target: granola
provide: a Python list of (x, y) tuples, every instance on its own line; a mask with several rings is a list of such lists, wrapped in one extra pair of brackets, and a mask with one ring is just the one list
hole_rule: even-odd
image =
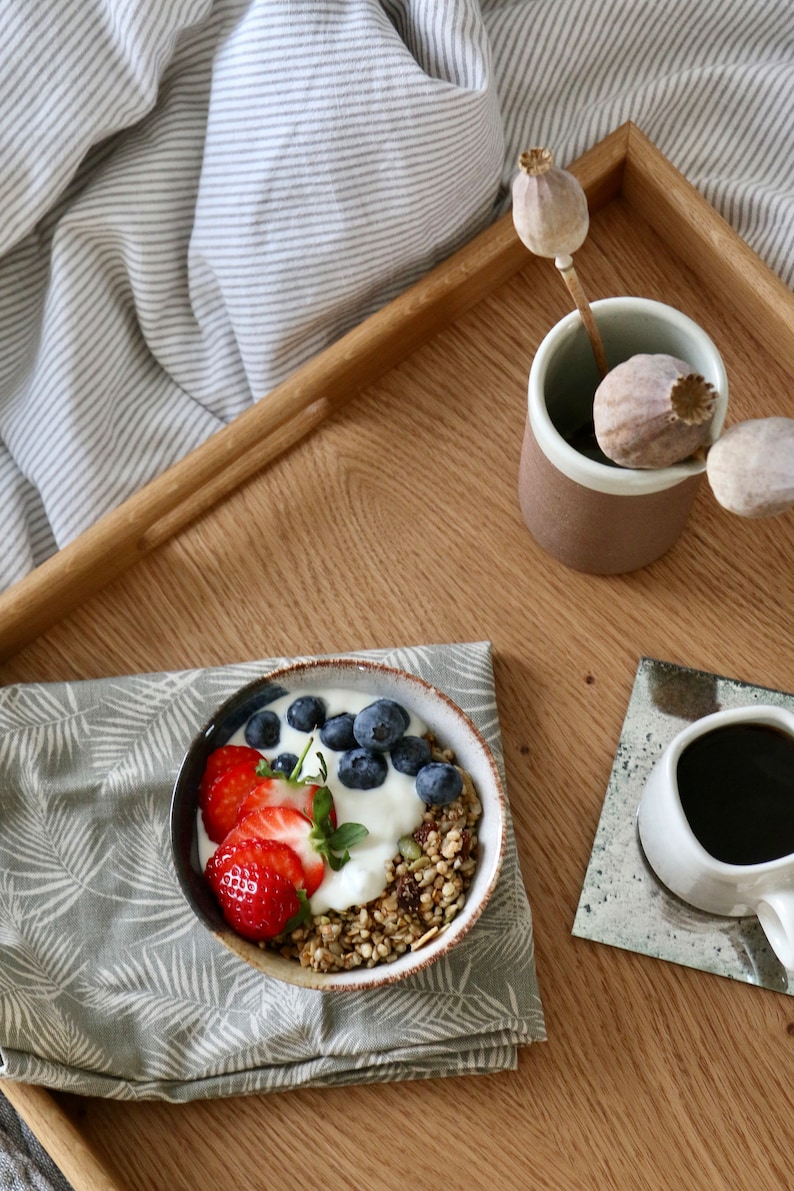
[[(400, 841), (400, 848), (386, 867), (387, 884), (383, 894), (364, 906), (318, 914), (295, 930), (261, 946), (272, 947), (306, 967), (319, 972), (335, 972), (393, 962), (409, 950), (415, 951), (446, 928), (462, 907), (477, 864), (477, 825), (483, 809), (469, 773), (459, 768), (464, 785), (459, 798), (444, 806), (427, 806), (419, 826), (410, 837)], [(428, 734), (433, 760), (454, 763), (454, 755), (450, 749), (440, 749), (432, 736)]]

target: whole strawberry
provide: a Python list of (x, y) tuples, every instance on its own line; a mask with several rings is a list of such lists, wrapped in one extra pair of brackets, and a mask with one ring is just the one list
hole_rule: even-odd
[(225, 868), (216, 885), (216, 894), (226, 921), (239, 935), (256, 942), (273, 938), (282, 932), (289, 920), (299, 912), (301, 904), (296, 889), (286, 877), (256, 861), (240, 861)]

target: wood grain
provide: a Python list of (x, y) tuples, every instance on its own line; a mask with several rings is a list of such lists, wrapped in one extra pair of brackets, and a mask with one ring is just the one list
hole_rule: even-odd
[[(4, 642), (22, 623), (29, 641), (0, 667), (3, 682), (89, 677), (285, 654), (486, 638), (492, 640), (510, 798), (521, 862), (534, 914), (538, 971), (550, 1039), (521, 1052), (517, 1071), (499, 1075), (295, 1092), (177, 1106), (52, 1096), (52, 1103), (126, 1191), (240, 1185), (255, 1191), (303, 1191), (307, 1186), (432, 1191), (442, 1185), (552, 1189), (788, 1188), (794, 1133), (789, 1086), (794, 1053), (794, 1004), (791, 998), (571, 937), (571, 927), (638, 659), (645, 654), (793, 691), (794, 657), (789, 646), (794, 586), (794, 515), (746, 523), (720, 510), (703, 485), (685, 533), (666, 557), (634, 575), (600, 578), (565, 571), (538, 550), (519, 518), (516, 485), (529, 364), (540, 337), (568, 308), (568, 297), (551, 263), (525, 258), (517, 269), (507, 247), (498, 267), (446, 324), (437, 310), (436, 332), (328, 412), (321, 426), (124, 571), (62, 618), (57, 587), (47, 601), (48, 628), (31, 636), (24, 606), (3, 605)], [(762, 294), (770, 277), (719, 225), (719, 241), (738, 250), (717, 269), (702, 243), (703, 205), (633, 130), (623, 130), (603, 158), (603, 200), (576, 266), (591, 298), (629, 292), (671, 302), (703, 323), (724, 354), (731, 382), (730, 419), (781, 411), (775, 394), (786, 393), (788, 358), (759, 333), (753, 304), (746, 316), (723, 296), (730, 281)], [(675, 186), (677, 206), (635, 200), (622, 181), (650, 169), (647, 158), (659, 166), (662, 190)], [(794, 340), (794, 299), (770, 286), (789, 322), (788, 345)]]
[[(0, 658), (14, 652), (53, 622), (52, 592), (57, 588), (59, 615), (65, 615), (156, 547), (297, 443), (337, 407), (365, 388), (519, 269), (527, 256), (507, 215), (398, 298), (307, 363), (229, 425), (111, 512), (5, 593), (0, 594)], [(618, 193), (629, 127), (624, 125), (575, 167), (594, 210)]]
[(783, 282), (768, 269), (759, 269), (753, 251), (738, 238), (724, 220), (714, 217), (714, 211), (703, 197), (693, 192), (678, 172), (662, 157), (636, 128), (630, 128), (626, 165), (622, 181), (623, 193), (636, 211), (649, 219), (665, 240), (674, 239), (678, 252), (720, 297), (723, 312), (752, 328), (763, 345), (789, 372), (794, 371), (794, 339), (792, 335), (790, 292)]

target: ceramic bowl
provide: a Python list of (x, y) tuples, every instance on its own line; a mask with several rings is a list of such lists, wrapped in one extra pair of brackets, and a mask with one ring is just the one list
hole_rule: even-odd
[[(497, 882), (503, 859), (506, 824), (506, 802), (499, 774), (484, 737), (454, 702), (427, 682), (409, 673), (369, 661), (343, 658), (298, 663), (274, 671), (245, 686), (220, 707), (189, 746), (176, 780), (171, 805), (171, 845), (178, 878), (186, 899), (201, 922), (238, 957), (269, 976), (296, 985), (321, 990), (360, 989), (386, 985), (410, 976), (449, 953), (478, 920)], [(478, 828), (479, 847), (477, 868), (463, 906), (449, 926), (415, 952), (409, 951), (392, 962), (339, 973), (319, 973), (240, 937), (228, 926), (201, 869), (198, 812), (198, 787), (209, 753), (228, 742), (254, 712), (289, 692), (322, 692), (325, 688), (352, 691), (373, 699), (383, 697), (396, 700), (428, 727), (443, 746), (454, 750), (456, 762), (471, 775), (484, 810)]]

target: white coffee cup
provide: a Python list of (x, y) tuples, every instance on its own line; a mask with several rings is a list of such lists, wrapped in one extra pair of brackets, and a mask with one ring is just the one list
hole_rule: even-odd
[[(794, 970), (794, 852), (757, 863), (729, 863), (712, 855), (695, 835), (680, 799), (678, 776), (679, 761), (689, 745), (706, 734), (731, 725), (756, 724), (775, 728), (794, 739), (794, 713), (771, 704), (720, 711), (702, 718), (687, 726), (670, 742), (648, 778), (639, 804), (638, 823), (641, 846), (652, 869), (669, 890), (696, 908), (722, 916), (757, 916), (774, 952), (787, 970)], [(794, 782), (792, 786), (792, 816), (794, 816)]]

